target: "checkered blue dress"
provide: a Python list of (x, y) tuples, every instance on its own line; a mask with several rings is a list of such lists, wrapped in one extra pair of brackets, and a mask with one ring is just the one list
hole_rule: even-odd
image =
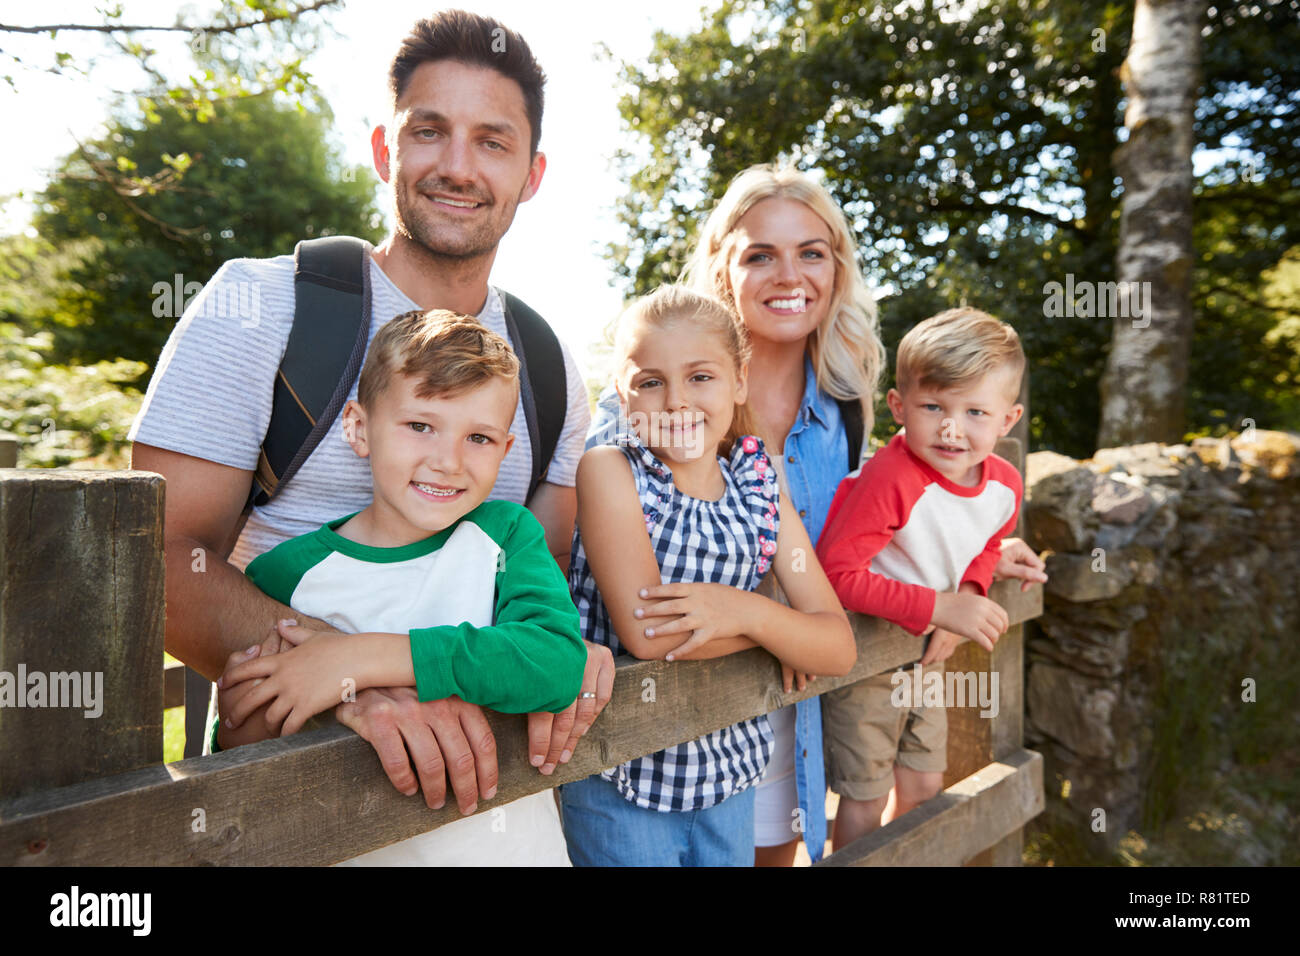
[[(706, 501), (682, 494), (674, 485), (670, 469), (632, 434), (622, 433), (615, 440), (630, 460), (650, 542), (661, 568), (662, 582), (714, 582), (752, 591), (769, 568), (776, 549), (779, 520), (777, 479), (760, 438), (747, 436), (736, 443), (729, 460), (719, 459), (726, 487), (719, 501)], [(644, 808), (660, 811), (687, 811), (708, 808), (756, 783), (768, 765), (775, 739), (765, 714), (602, 772), (601, 777), (612, 782), (626, 799)], [(575, 531), (569, 574), (570, 588), (581, 619), (584, 638), (610, 647), (615, 655), (623, 652), (589, 566), (579, 533)]]

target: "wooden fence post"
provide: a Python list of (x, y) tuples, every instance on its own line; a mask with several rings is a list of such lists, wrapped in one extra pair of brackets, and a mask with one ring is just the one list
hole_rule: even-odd
[(162, 526), (164, 483), (160, 476), (144, 472), (2, 469), (0, 479), (0, 798), (10, 798), (158, 763), (162, 760), (164, 574)]
[[(1023, 655), (1024, 625), (1014, 625), (999, 640), (991, 654), (972, 642), (961, 644), (945, 664), (945, 671), (998, 675), (998, 706), (995, 715), (982, 717), (980, 705), (948, 709), (948, 767), (944, 779), (945, 788), (968, 777), (985, 766), (1021, 749), (1023, 742)], [(1023, 830), (1017, 830), (971, 860), (968, 865), (1020, 865), (1023, 849)], [(998, 443), (997, 453), (1015, 465), (1023, 477), (1025, 470), (1023, 444), (1009, 436)], [(1024, 538), (1023, 507), (1016, 533)]]

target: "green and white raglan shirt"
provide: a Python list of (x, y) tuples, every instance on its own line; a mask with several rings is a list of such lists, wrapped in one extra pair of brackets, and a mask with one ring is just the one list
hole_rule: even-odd
[(250, 562), (245, 574), (266, 594), (304, 614), (320, 618), (344, 632), (410, 633), (417, 692), (422, 702), (454, 696), (502, 712), (561, 711), (573, 702), (579, 690), (586, 659), (577, 616), (565, 579), (546, 546), (543, 528), (525, 508), (512, 502), (487, 501), (448, 528), (424, 540), (399, 548), (376, 548), (345, 539), (336, 531), (351, 515), (330, 522), (314, 532), (284, 542)]
[[(263, 592), (300, 612), (324, 620), (344, 632), (409, 633), (418, 695), (423, 702), (457, 695), (467, 701), (502, 712), (560, 711), (572, 703), (580, 689), (586, 660), (577, 614), (564, 577), (547, 548), (542, 526), (523, 506), (507, 501), (486, 501), (449, 528), (421, 541), (398, 548), (374, 548), (344, 538), (336, 532), (352, 515), (331, 521), (314, 532), (284, 542), (250, 562), (245, 573)], [(346, 862), (363, 865), (568, 865), (552, 793), (543, 791)]]

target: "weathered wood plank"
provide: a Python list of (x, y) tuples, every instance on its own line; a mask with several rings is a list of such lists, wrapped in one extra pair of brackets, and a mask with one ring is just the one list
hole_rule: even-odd
[(1044, 809), (1042, 757), (1035, 752), (1020, 750), (960, 781), (930, 801), (824, 859), (818, 866), (960, 866), (1014, 834)]
[[(163, 478), (143, 472), (4, 470), (0, 472), (0, 690), (0, 797), (10, 797), (158, 763), (162, 756), (164, 564), (162, 546)], [(33, 707), (42, 686), (44, 703)]]
[[(346, 728), (332, 726), (287, 738), (0, 802), (0, 864), (99, 865), (180, 864), (327, 864), (384, 846), (460, 818), (453, 804), (431, 812), (418, 797), (402, 797), (388, 782), (371, 747)], [(778, 662), (759, 649), (711, 661), (673, 663), (619, 659), (613, 699), (567, 765), (545, 778), (527, 763), (524, 717), (489, 714), (501, 759), (498, 797), (479, 804), (480, 812), (773, 709), (918, 659), (922, 640), (875, 619), (854, 616), (859, 659), (849, 676), (817, 679), (803, 692), (781, 693)], [(998, 585), (993, 593), (1016, 622), (1041, 613), (1041, 588), (1022, 595), (1016, 587)], [(195, 830), (201, 815), (205, 830)]]

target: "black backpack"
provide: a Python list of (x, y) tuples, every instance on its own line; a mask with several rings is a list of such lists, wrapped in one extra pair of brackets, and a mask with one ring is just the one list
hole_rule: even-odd
[(849, 472), (855, 471), (861, 463), (859, 459), (862, 451), (864, 424), (864, 418), (862, 406), (859, 401), (850, 399), (836, 399), (845, 429), (848, 446), (848, 466)]
[[(271, 418), (258, 461), (245, 512), (270, 500), (282, 489), (321, 441), (342, 409), (359, 374), (366, 352), (371, 316), (368, 244), (357, 238), (336, 236), (298, 242), (295, 251), (295, 315), (288, 343), (275, 380)], [(564, 423), (567, 406), (566, 370), (560, 344), (552, 328), (533, 310), (513, 295), (502, 293), (509, 339), (520, 361), (520, 393), (532, 450), (532, 473), (527, 496), (530, 500), (546, 475)]]

